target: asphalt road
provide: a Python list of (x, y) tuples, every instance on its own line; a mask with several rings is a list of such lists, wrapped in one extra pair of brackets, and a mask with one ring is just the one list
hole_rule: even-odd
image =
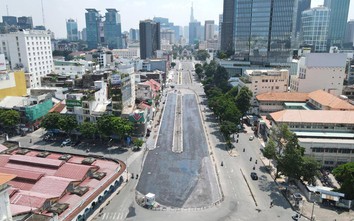
[[(129, 188), (123, 189), (109, 205), (105, 208), (104, 212), (106, 215), (104, 220), (123, 220), (122, 214), (127, 214), (125, 220), (134, 221), (146, 220), (163, 221), (178, 221), (182, 220), (191, 221), (236, 221), (259, 220), (263, 221), (272, 220), (292, 220), (291, 217), (294, 213), (280, 193), (269, 174), (265, 171), (258, 157), (260, 153), (260, 142), (256, 139), (249, 141), (248, 139), (251, 134), (240, 134), (239, 141), (236, 146), (238, 153), (237, 157), (232, 157), (224, 148), (224, 144), (218, 130), (218, 125), (214, 119), (212, 114), (203, 103), (204, 95), (203, 89), (198, 81), (193, 81), (193, 84), (187, 85), (176, 85), (176, 90), (181, 90), (188, 87), (198, 95), (199, 108), (203, 111), (203, 125), (206, 129), (207, 136), (207, 140), (212, 146), (210, 154), (215, 160), (223, 196), (222, 202), (207, 209), (192, 208), (178, 209), (167, 209), (164, 211), (151, 211), (138, 206), (134, 200), (135, 194), (133, 187), (136, 181), (128, 184)], [(250, 174), (253, 170), (256, 157), (258, 162), (255, 169), (260, 179), (256, 181), (251, 180)], [(189, 61), (177, 62), (176, 68), (180, 63), (184, 70), (192, 69), (193, 63)], [(142, 158), (138, 158), (134, 161), (130, 161), (126, 164), (133, 166), (139, 170), (140, 160)], [(270, 201), (274, 201), (274, 206), (270, 208)], [(220, 166), (220, 161), (224, 161), (224, 167)], [(252, 156), (252, 161), (248, 160)]]
[(183, 134), (183, 153), (172, 153), (172, 143), (174, 131), (174, 124), (176, 105), (176, 94), (170, 93), (167, 99), (166, 106), (161, 126), (156, 149), (148, 153), (144, 163), (144, 168), (141, 174), (139, 182), (136, 190), (145, 195), (150, 192), (156, 194), (156, 201), (164, 206), (181, 208), (192, 207), (203, 207), (210, 206), (220, 198), (217, 182), (209, 156), (207, 144), (203, 130), (203, 126), (200, 117), (196, 98), (194, 94), (186, 94), (182, 96), (182, 107), (183, 112), (182, 116)]

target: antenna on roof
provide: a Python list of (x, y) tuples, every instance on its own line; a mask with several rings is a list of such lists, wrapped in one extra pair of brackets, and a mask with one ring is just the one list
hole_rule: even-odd
[(45, 25), (45, 17), (44, 13), (43, 0), (41, 0), (42, 16), (43, 24), (44, 27)]

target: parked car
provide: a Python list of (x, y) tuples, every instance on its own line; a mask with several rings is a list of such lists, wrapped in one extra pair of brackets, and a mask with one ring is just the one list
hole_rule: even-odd
[(71, 139), (67, 138), (69, 139), (64, 140), (61, 145), (61, 146), (65, 146), (70, 145), (71, 141)]
[(251, 178), (254, 180), (258, 180), (258, 176), (257, 173), (253, 172), (251, 172)]

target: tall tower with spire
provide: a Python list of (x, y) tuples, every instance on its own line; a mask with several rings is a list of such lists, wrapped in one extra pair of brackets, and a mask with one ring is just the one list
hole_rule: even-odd
[(192, 4), (191, 9), (190, 22), (194, 22), (195, 20), (194, 21), (193, 8), (193, 1)]

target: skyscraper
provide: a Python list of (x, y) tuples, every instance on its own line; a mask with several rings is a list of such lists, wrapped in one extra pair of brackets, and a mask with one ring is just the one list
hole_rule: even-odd
[(139, 25), (140, 39), (140, 58), (142, 59), (153, 58), (155, 55), (156, 50), (160, 50), (161, 41), (160, 36), (160, 23), (153, 22), (152, 20), (143, 20), (145, 21), (140, 21)]
[(70, 41), (78, 41), (79, 39), (78, 31), (78, 27), (77, 22), (73, 19), (68, 19), (66, 22), (67, 38)]
[(348, 21), (346, 29), (346, 37), (344, 43), (352, 44), (350, 45), (353, 46), (354, 44), (354, 20), (349, 20), (351, 21)]
[(310, 9), (311, 5), (311, 0), (299, 0), (297, 15), (296, 30), (296, 35), (299, 35), (301, 31), (301, 24), (302, 12), (308, 9)]
[(104, 30), (104, 38), (106, 43), (110, 49), (121, 49), (122, 47), (122, 39), (121, 26), (121, 22), (120, 15), (116, 9), (106, 9), (107, 11), (105, 15)]
[(3, 23), (9, 26), (17, 26), (17, 17), (13, 16), (2, 16)]
[[(221, 26), (221, 35), (220, 39), (221, 39), (220, 47), (222, 51), (234, 51), (234, 26), (235, 20), (234, 22), (235, 12), (234, 8), (235, 4), (235, 3), (239, 3), (235, 0), (224, 0), (223, 11), (223, 18)], [(246, 4), (248, 3), (245, 0)]]
[(97, 47), (100, 42), (99, 27), (101, 20), (101, 18), (98, 11), (95, 9), (86, 9), (87, 12), (85, 13), (86, 27), (86, 38), (88, 46), (89, 49), (93, 49), (97, 48)]
[(189, 44), (191, 45), (197, 43), (195, 42), (200, 40), (201, 30), (201, 23), (197, 21), (194, 21), (189, 23)]
[(17, 24), (19, 29), (33, 29), (33, 22), (32, 17), (21, 16), (23, 17), (18, 17), (18, 21)]
[(250, 61), (257, 64), (265, 64), (271, 62), (285, 62), (291, 54), (292, 39), (295, 39), (296, 22), (296, 18), (298, 7), (298, 0), (255, 0), (251, 1), (247, 0), (224, 0), (224, 7), (222, 29), (221, 46), (223, 51), (235, 50), (235, 55), (238, 59)]
[(204, 39), (207, 40), (205, 41), (210, 40), (214, 38), (215, 27), (214, 20), (206, 20), (205, 22), (204, 29), (205, 27), (204, 34)]
[(346, 27), (347, 24), (349, 8), (350, 0), (324, 0), (324, 6), (325, 6), (330, 9), (330, 20), (329, 24), (328, 43), (327, 47), (333, 46), (334, 45), (338, 46), (342, 46), (344, 40)]
[(320, 7), (322, 6), (305, 10), (302, 14), (302, 36), (303, 44), (312, 45), (315, 52), (327, 52), (327, 40), (330, 15), (330, 10), (326, 7)]

